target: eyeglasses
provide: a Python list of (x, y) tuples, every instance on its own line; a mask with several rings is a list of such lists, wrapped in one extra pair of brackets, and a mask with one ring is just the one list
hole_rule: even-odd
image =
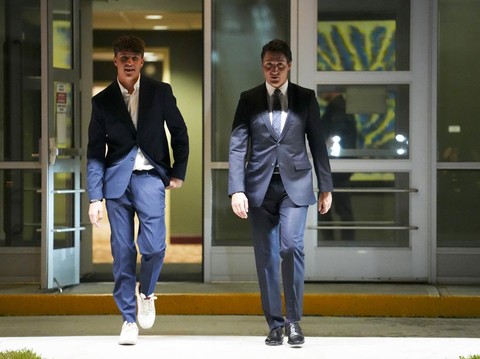
[(270, 71), (276, 68), (280, 72), (285, 70), (287, 67), (287, 63), (283, 62), (265, 62), (263, 65), (263, 66), (266, 71)]

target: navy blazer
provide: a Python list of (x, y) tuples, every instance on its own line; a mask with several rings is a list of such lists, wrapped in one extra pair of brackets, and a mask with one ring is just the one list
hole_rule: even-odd
[[(113, 198), (119, 198), (124, 192), (129, 182), (135, 161), (135, 157), (139, 147), (168, 187), (170, 177), (185, 179), (189, 150), (189, 143), (186, 125), (177, 105), (170, 84), (159, 82), (142, 75), (140, 79), (140, 85), (137, 130), (134, 126), (116, 79), (108, 87), (92, 98), (92, 113), (89, 128), (89, 139), (87, 151), (87, 171), (88, 193), (90, 199)], [(165, 128), (165, 123), (170, 134), (171, 145), (173, 152), (173, 166), (171, 165), (169, 145)]]
[(289, 106), (286, 121), (279, 139), (275, 138), (268, 111), (268, 95), (265, 83), (242, 93), (239, 100), (234, 119), (230, 141), (229, 160), (229, 172), (228, 193), (244, 192), (248, 198), (250, 206), (257, 207), (262, 204), (276, 164), (278, 164), (283, 184), (288, 195), (295, 204), (301, 206), (313, 204), (317, 201), (313, 190), (312, 167), (307, 149), (307, 139), (317, 177), (318, 191), (323, 192), (331, 192), (333, 188), (329, 160), (321, 123), (319, 107), (314, 91), (289, 82), (287, 93)]

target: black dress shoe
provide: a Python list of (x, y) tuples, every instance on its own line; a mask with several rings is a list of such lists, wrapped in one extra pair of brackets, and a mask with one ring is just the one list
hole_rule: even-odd
[(275, 346), (282, 345), (283, 343), (284, 334), (283, 331), (283, 327), (278, 327), (271, 330), (269, 335), (268, 336), (265, 340), (265, 344), (271, 346)]
[(305, 341), (301, 328), (298, 322), (293, 322), (285, 325), (285, 330), (286, 334), (288, 337), (288, 344), (293, 345), (300, 345), (304, 343)]

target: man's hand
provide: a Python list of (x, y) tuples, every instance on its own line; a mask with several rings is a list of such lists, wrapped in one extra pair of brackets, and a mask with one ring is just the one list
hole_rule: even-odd
[(331, 192), (321, 192), (319, 197), (318, 200), (318, 211), (322, 214), (326, 214), (329, 210), (331, 208), (332, 200), (332, 196)]
[(239, 217), (245, 220), (248, 216), (248, 200), (246, 196), (243, 192), (237, 192), (232, 195), (231, 200), (231, 204), (233, 212)]
[(184, 181), (177, 178), (172, 177), (171, 179), (170, 177), (170, 182), (169, 186), (166, 187), (166, 189), (174, 189), (182, 187), (183, 182)]
[(98, 227), (100, 227), (100, 223), (103, 218), (103, 205), (101, 201), (97, 201), (97, 202), (90, 203), (88, 212), (90, 220), (91, 223)]

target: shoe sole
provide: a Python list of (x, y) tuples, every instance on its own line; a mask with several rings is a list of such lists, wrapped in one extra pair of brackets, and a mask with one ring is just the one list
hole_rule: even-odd
[(300, 342), (292, 342), (288, 341), (288, 344), (293, 346), (296, 345), (301, 345), (305, 343), (305, 340), (304, 340)]
[(268, 346), (279, 346), (283, 344), (284, 343), (280, 343), (278, 342), (276, 343), (264, 343)]

